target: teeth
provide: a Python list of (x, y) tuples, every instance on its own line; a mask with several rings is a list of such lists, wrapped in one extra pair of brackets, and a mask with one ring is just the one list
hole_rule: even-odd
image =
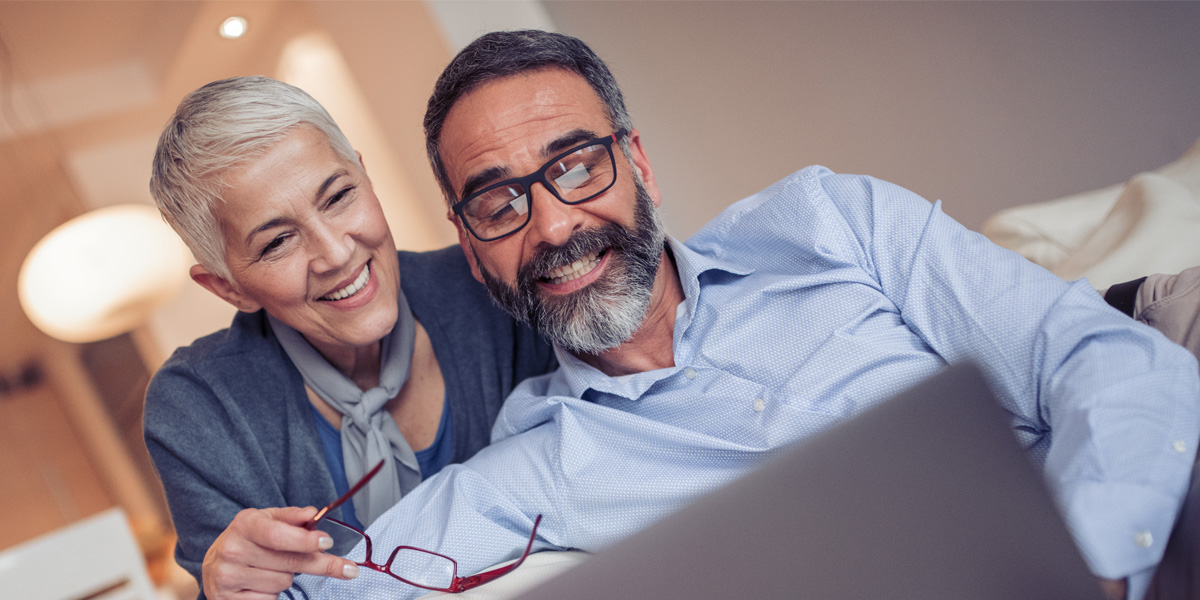
[(559, 284), (571, 281), (589, 272), (600, 263), (599, 252), (594, 252), (572, 263), (558, 267), (552, 270), (546, 275), (546, 279), (556, 284)]
[(369, 263), (354, 281), (349, 285), (335, 292), (323, 297), (322, 300), (330, 300), (334, 301), (346, 298), (355, 294), (363, 288), (369, 279)]

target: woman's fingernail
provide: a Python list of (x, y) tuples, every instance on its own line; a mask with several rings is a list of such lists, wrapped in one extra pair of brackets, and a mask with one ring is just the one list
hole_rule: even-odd
[(319, 538), (318, 546), (320, 550), (327, 550), (333, 547), (334, 542), (331, 537), (323, 536)]
[(347, 579), (353, 579), (357, 577), (359, 573), (359, 569), (358, 566), (352, 563), (349, 563), (343, 566), (343, 576)]

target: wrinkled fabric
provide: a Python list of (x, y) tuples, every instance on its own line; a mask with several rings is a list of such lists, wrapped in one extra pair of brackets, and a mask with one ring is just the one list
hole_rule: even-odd
[(268, 320), (281, 345), (300, 373), (306, 386), (342, 415), (340, 433), (344, 466), (348, 481), (357, 481), (382, 460), (384, 467), (354, 498), (354, 509), (360, 523), (370, 523), (421, 481), (422, 476), (416, 455), (385, 406), (398, 393), (407, 380), (415, 343), (416, 324), (404, 295), (398, 293), (398, 319), (391, 331), (381, 341), (379, 386), (364, 391), (327, 361), (298, 331), (268, 314)]
[[(1200, 375), (1194, 358), (1162, 335), (1108, 307), (1086, 282), (1068, 283), (956, 223), (930, 202), (890, 183), (811, 166), (730, 207), (684, 244), (669, 241), (685, 298), (675, 312), (672, 367), (612, 378), (558, 349), (559, 371), (523, 382), (511, 395), (494, 425), (493, 444), (462, 465), (452, 465), (420, 485), (369, 529), (378, 561), (398, 545), (415, 545), (454, 557), (461, 576), (519, 555), (537, 514), (544, 514), (533, 549), (603, 549), (751, 470), (786, 447), (848, 418), (954, 363), (968, 360), (981, 366), (1010, 417), (1016, 437), (1043, 472), (1092, 571), (1110, 579), (1130, 576), (1133, 589), (1144, 590), (1148, 573), (1158, 561), (1188, 480), (1200, 427), (1196, 404)], [(423, 591), (369, 571), (352, 582), (300, 575), (285, 596), (316, 599), (412, 598)]]

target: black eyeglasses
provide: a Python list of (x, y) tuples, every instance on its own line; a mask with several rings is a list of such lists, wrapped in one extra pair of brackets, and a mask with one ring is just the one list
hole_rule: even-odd
[(499, 182), (473, 193), (452, 206), (453, 212), (458, 215), (470, 233), (479, 240), (484, 242), (497, 240), (517, 232), (529, 222), (531, 213), (529, 192), (533, 184), (541, 183), (561, 202), (571, 205), (587, 202), (606, 192), (616, 181), (616, 164), (612, 144), (629, 133), (622, 128), (611, 135), (587, 141), (556, 156), (532, 174)]
[[(442, 554), (411, 546), (399, 546), (392, 551), (386, 562), (380, 564), (373, 561), (373, 544), (371, 538), (363, 531), (339, 520), (328, 517), (329, 512), (343, 503), (360, 490), (384, 466), (382, 460), (342, 496), (329, 505), (321, 509), (307, 525), (308, 529), (318, 529), (332, 536), (335, 545), (327, 551), (352, 560), (358, 565), (390, 576), (404, 583), (429, 590), (453, 593), (460, 593), (487, 583), (512, 571), (521, 565), (530, 552), (542, 515), (537, 516), (528, 542), (520, 558), (511, 564), (466, 577), (457, 577), (457, 562)], [(365, 544), (359, 550), (359, 543), (365, 540)]]

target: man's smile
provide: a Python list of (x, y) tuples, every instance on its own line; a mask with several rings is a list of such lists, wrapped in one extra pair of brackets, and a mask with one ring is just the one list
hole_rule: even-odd
[(537, 278), (538, 287), (554, 294), (569, 293), (589, 285), (601, 276), (610, 253), (607, 247), (600, 250), (592, 251), (578, 259), (551, 269), (546, 275)]
[(562, 284), (576, 279), (590, 272), (598, 266), (608, 249), (594, 251), (572, 262), (552, 269), (544, 276), (538, 279), (544, 283)]

